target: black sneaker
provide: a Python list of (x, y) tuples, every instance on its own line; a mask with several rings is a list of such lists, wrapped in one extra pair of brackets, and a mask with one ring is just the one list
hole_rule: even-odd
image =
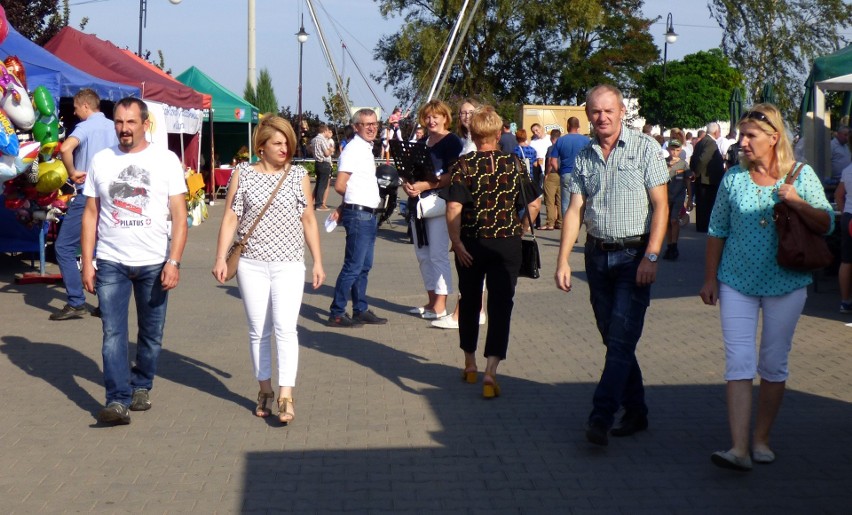
[(361, 313), (355, 313), (352, 318), (354, 322), (359, 322), (363, 324), (382, 325), (388, 322), (388, 318), (381, 318), (375, 315), (370, 309), (366, 311)]
[(98, 307), (100, 306), (93, 308), (90, 313), (91, 316), (94, 317), (101, 318), (102, 315), (100, 307)]
[(677, 246), (669, 245), (666, 250), (661, 259), (668, 260), (677, 260), (679, 256), (679, 251)]
[(611, 435), (615, 437), (624, 437), (632, 435), (638, 432), (645, 431), (648, 427), (648, 419), (646, 415), (625, 414), (622, 418), (618, 427), (613, 428), (610, 432)]
[(102, 423), (116, 425), (125, 425), (130, 424), (131, 420), (127, 407), (118, 402), (111, 402), (98, 413), (97, 420)]
[(151, 403), (149, 397), (149, 390), (140, 388), (133, 391), (132, 399), (131, 404), (129, 409), (132, 411), (145, 411), (151, 409)]
[(81, 318), (89, 312), (85, 306), (85, 305), (78, 307), (74, 307), (68, 304), (66, 304), (61, 310), (50, 315), (49, 319), (53, 321), (58, 321), (79, 318)]
[(362, 322), (354, 320), (345, 314), (340, 316), (329, 316), (327, 325), (331, 327), (350, 328), (363, 326)]
[(586, 430), (586, 437), (589, 442), (597, 445), (604, 446), (608, 446), (608, 429), (604, 423), (597, 419), (592, 419), (587, 423)]

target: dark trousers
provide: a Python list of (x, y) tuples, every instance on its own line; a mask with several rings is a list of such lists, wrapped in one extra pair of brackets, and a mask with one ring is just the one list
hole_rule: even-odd
[(628, 413), (643, 415), (647, 414), (641, 370), (634, 352), (643, 331), (645, 313), (650, 301), (650, 286), (636, 286), (636, 275), (638, 267), (644, 255), (644, 248), (634, 248), (608, 252), (597, 249), (590, 241), (585, 247), (585, 263), (590, 293), (591, 304), (595, 315), (597, 326), (607, 350), (604, 368), (593, 398), (593, 410), (589, 419), (597, 419), (608, 427), (612, 426), (615, 414), (622, 405)]
[(332, 170), (332, 167), (330, 163), (316, 161), (315, 168), (316, 182), (313, 194), (315, 209), (321, 206), (323, 202), (322, 201), (324, 194), (329, 184)]
[(86, 202), (86, 197), (81, 194), (77, 194), (69, 200), (66, 214), (60, 226), (59, 234), (55, 242), (54, 247), (57, 261), (66, 291), (68, 305), (77, 308), (84, 307), (86, 300), (82, 280), (77, 264), (77, 257), (81, 239), (82, 220)]
[(514, 304), (513, 299), (521, 262), (521, 237), (516, 237), (503, 238), (463, 240), (465, 247), (474, 259), (471, 267), (463, 267), (456, 258), (456, 268), (458, 273), (460, 298), (459, 315), (459, 329), (460, 347), (464, 352), (472, 353), (476, 352), (479, 333), (479, 314), (481, 310), (483, 281), (488, 289), (487, 304), (488, 323), (484, 353), (484, 357), (495, 356), (505, 360), (508, 346), (511, 316)]
[(697, 184), (696, 193), (696, 198), (697, 202), (696, 209), (696, 232), (707, 233), (709, 226), (710, 218), (717, 194), (719, 185), (711, 185)]

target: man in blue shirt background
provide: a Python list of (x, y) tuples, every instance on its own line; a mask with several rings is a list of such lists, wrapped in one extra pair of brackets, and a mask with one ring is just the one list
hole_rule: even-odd
[(579, 133), (580, 125), (580, 120), (576, 117), (571, 117), (567, 119), (568, 133), (560, 137), (553, 146), (549, 160), (548, 166), (559, 170), (561, 191), (561, 210), (563, 214), (567, 208), (570, 198), (570, 194), (568, 190), (568, 183), (574, 168), (575, 159), (580, 150), (586, 146), (591, 139), (587, 136)]
[(68, 173), (69, 182), (74, 185), (76, 192), (70, 200), (55, 243), (55, 253), (66, 290), (67, 303), (61, 310), (50, 315), (49, 319), (54, 321), (80, 318), (88, 313), (82, 281), (76, 259), (81, 239), (82, 217), (86, 202), (81, 192), (90, 168), (92, 157), (101, 150), (118, 144), (113, 122), (100, 111), (100, 99), (96, 92), (86, 87), (75, 94), (73, 101), (75, 114), (81, 121), (61, 145), (61, 159)]

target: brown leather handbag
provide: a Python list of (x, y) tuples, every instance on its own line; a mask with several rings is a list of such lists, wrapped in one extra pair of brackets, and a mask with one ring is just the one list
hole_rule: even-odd
[[(777, 262), (781, 267), (798, 271), (815, 271), (830, 265), (834, 260), (834, 256), (830, 250), (823, 235), (812, 231), (804, 222), (798, 212), (792, 209), (782, 201), (774, 205), (775, 224), (778, 237)], [(792, 184), (798, 176), (804, 165), (799, 162), (785, 180), (785, 184)]]

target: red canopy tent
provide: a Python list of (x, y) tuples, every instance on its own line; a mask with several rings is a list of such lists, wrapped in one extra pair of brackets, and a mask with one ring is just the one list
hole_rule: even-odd
[[(199, 119), (197, 132), (193, 133), (185, 153), (182, 138), (180, 152), (186, 165), (197, 169), (201, 121), (203, 117), (201, 110), (211, 105), (211, 96), (200, 93), (177, 81), (160, 70), (134, 55), (129, 55), (112, 43), (66, 26), (43, 47), (50, 52), (72, 65), (94, 76), (111, 81), (138, 87), (144, 100), (158, 102), (177, 110), (167, 109), (167, 116), (186, 116)], [(183, 123), (175, 122), (166, 124), (167, 132), (182, 134), (186, 132)]]
[(71, 27), (66, 26), (43, 47), (70, 64), (95, 76), (111, 81), (139, 87), (142, 93), (142, 98), (153, 100), (176, 107), (202, 109), (204, 105), (204, 95), (163, 74), (154, 71), (138, 59), (130, 58), (120, 49), (110, 42), (102, 40), (93, 35), (83, 33)]

